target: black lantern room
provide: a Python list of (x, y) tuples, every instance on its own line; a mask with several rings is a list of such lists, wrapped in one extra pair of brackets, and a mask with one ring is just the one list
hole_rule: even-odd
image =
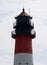
[(34, 36), (33, 39), (35, 36), (35, 31), (33, 30), (34, 28), (34, 23), (31, 21), (32, 17), (27, 14), (24, 9), (23, 7), (23, 11), (16, 17), (15, 16), (16, 22), (15, 24), (17, 24), (12, 27), (15, 29), (15, 33), (18, 34), (29, 34), (33, 36)]

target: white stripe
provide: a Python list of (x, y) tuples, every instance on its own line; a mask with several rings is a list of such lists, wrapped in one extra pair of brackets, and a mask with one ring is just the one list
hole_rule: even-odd
[(33, 61), (32, 54), (24, 53), (17, 53), (19, 54), (15, 54), (14, 57), (14, 65), (33, 65)]

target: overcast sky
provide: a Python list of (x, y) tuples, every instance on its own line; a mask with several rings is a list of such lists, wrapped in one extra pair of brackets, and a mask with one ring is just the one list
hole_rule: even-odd
[(14, 39), (11, 38), (11, 32), (13, 29), (13, 22), (15, 22), (15, 21), (14, 17), (18, 15), (20, 13), (21, 13), (23, 6), (24, 5), (25, 10), (29, 15), (29, 7), (30, 9), (30, 16), (33, 16), (32, 22), (33, 20), (34, 24), (35, 28), (34, 26), (36, 33), (36, 37), (37, 38), (33, 39), (33, 45), (32, 43), (33, 49), (33, 64), (36, 65), (47, 65), (47, 0), (0, 0), (0, 65), (13, 65), (14, 59), (14, 45), (15, 45), (14, 41), (15, 43)]

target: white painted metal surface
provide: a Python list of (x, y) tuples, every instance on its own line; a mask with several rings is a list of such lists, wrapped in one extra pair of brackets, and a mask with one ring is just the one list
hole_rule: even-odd
[(32, 54), (26, 53), (17, 53), (19, 54), (15, 54), (14, 57), (14, 65), (33, 65), (33, 61)]

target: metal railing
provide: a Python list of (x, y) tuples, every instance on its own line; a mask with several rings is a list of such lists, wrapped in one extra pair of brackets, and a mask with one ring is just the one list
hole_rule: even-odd
[(16, 22), (14, 22), (13, 25), (14, 28), (16, 26)]
[(31, 20), (31, 26), (34, 26), (34, 24)]
[(36, 35), (36, 33), (33, 29), (31, 32), (32, 35)]
[(14, 29), (11, 33), (13, 35), (14, 34), (15, 35), (16, 34)]

